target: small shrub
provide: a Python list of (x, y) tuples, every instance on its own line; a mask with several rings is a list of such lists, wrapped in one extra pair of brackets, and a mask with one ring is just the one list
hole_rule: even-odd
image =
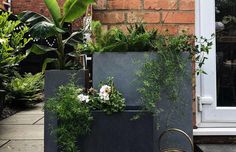
[(8, 97), (8, 101), (12, 104), (24, 104), (22, 105), (34, 103), (37, 101), (38, 101), (42, 100), (42, 96), (43, 84), (44, 84), (43, 80), (44, 76), (40, 73), (33, 75), (30, 73), (28, 73), (23, 76), (21, 76), (18, 74), (16, 74), (16, 77), (10, 81), (10, 82), (7, 86), (9, 92)]

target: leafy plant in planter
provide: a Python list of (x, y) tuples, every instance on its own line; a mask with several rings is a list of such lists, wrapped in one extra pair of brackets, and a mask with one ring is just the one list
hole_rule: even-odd
[(15, 78), (12, 79), (7, 86), (7, 88), (9, 92), (8, 96), (8, 100), (11, 104), (12, 105), (26, 105), (34, 103), (38, 101), (41, 101), (43, 96), (42, 94), (43, 88), (43, 81), (44, 77), (42, 73), (40, 73), (33, 75), (30, 73), (28, 73), (23, 76), (21, 76), (18, 74), (16, 74)]
[(101, 84), (103, 84), (99, 94), (95, 89), (90, 90), (90, 95), (86, 95), (84, 92), (84, 89), (76, 86), (75, 83), (71, 82), (65, 85), (60, 86), (55, 96), (49, 99), (45, 105), (45, 109), (55, 113), (58, 118), (58, 124), (57, 128), (53, 128), (52, 133), (55, 133), (57, 137), (57, 141), (60, 151), (67, 152), (78, 152), (78, 147), (76, 146), (76, 142), (77, 138), (89, 134), (90, 128), (93, 118), (92, 114), (92, 110), (102, 110), (108, 114), (112, 114), (114, 112), (121, 112), (124, 108), (124, 99), (120, 93), (114, 88), (114, 85), (111, 79), (109, 79)]
[(20, 62), (24, 59), (25, 59), (28, 54), (28, 53), (23, 51), (22, 49), (33, 39), (29, 38), (24, 38), (24, 36), (28, 31), (29, 30), (27, 26), (23, 25), (22, 24), (19, 20), (15, 21), (8, 20), (8, 19), (11, 14), (12, 13), (4, 12), (0, 12), (0, 63), (0, 89), (3, 89), (5, 84), (4, 83), (8, 82), (10, 78), (13, 74), (14, 70)]
[(38, 39), (43, 39), (55, 36), (56, 38), (56, 42), (57, 46), (55, 47), (45, 46), (37, 44), (34, 44), (30, 50), (36, 54), (44, 54), (51, 51), (56, 53), (57, 57), (55, 58), (48, 58), (44, 60), (43, 70), (45, 70), (48, 63), (54, 63), (57, 70), (58, 69), (65, 69), (71, 66), (71, 60), (68, 59), (72, 54), (66, 51), (65, 52), (65, 48), (66, 44), (74, 46), (74, 44), (80, 41), (74, 38), (81, 34), (81, 32), (75, 32), (71, 33), (65, 39), (62, 34), (69, 31), (63, 27), (65, 23), (71, 23), (83, 15), (87, 9), (88, 5), (92, 4), (95, 0), (65, 0), (64, 4), (62, 9), (56, 0), (44, 0), (45, 3), (50, 13), (52, 20), (40, 14), (31, 11), (27, 11), (20, 14), (19, 17), (22, 21), (28, 23), (31, 27), (29, 32), (33, 38)]
[(94, 36), (94, 40), (92, 42), (88, 42), (85, 44), (78, 44), (77, 46), (77, 50), (81, 50), (83, 51), (92, 53), (97, 52), (136, 52), (153, 51), (153, 42), (156, 40), (157, 36), (157, 32), (156, 30), (150, 31), (146, 31), (143, 24), (136, 24), (127, 28), (129, 33), (127, 34), (118, 29), (111, 29), (105, 32), (102, 31), (102, 26), (100, 22), (97, 21), (92, 23), (92, 35)]

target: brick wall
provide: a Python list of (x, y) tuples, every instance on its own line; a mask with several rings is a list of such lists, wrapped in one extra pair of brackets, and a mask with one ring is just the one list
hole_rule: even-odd
[(182, 30), (182, 29), (189, 30), (190, 33), (194, 33), (194, 24), (195, 18), (194, 6), (195, 0), (97, 0), (97, 5), (94, 10), (94, 14), (93, 15), (95, 20), (100, 20), (106, 28), (110, 28), (115, 27), (125, 30), (127, 25), (137, 22), (142, 21), (147, 24), (148, 29), (156, 28), (162, 31), (168, 29), (170, 33), (175, 34)]

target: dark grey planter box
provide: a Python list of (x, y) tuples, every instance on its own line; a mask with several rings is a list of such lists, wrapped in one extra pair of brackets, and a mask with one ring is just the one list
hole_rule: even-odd
[[(126, 100), (126, 105), (131, 109), (135, 109), (141, 105), (139, 100), (140, 96), (136, 90), (140, 87), (140, 82), (137, 81), (138, 79), (135, 73), (140, 70), (147, 56), (149, 56), (151, 60), (154, 58), (153, 53), (141, 52), (107, 52), (105, 53), (97, 53), (93, 54), (93, 87), (98, 88), (99, 82), (109, 77), (114, 77), (114, 82), (118, 90), (125, 96)], [(158, 139), (161, 133), (168, 128), (177, 128), (181, 129), (187, 133), (192, 138), (192, 87), (191, 83), (192, 69), (191, 61), (190, 59), (186, 66), (186, 76), (184, 81), (181, 85), (181, 89), (180, 100), (173, 104), (173, 102), (169, 101), (164, 92), (162, 93), (162, 97), (157, 106), (165, 110), (159, 114), (158, 119), (159, 129), (156, 129), (154, 135), (154, 143), (156, 143), (155, 147), (157, 147)], [(162, 144), (161, 142), (162, 147), (181, 147), (187, 151), (191, 151), (189, 144), (185, 139), (185, 138), (178, 134), (172, 135), (172, 134), (164, 138)], [(188, 54), (183, 54), (183, 58), (187, 58)]]
[[(154, 142), (155, 122), (151, 113), (145, 112), (141, 112), (138, 110), (127, 110), (123, 112), (110, 115), (106, 115), (105, 113), (97, 111), (93, 113), (94, 119), (92, 124), (91, 131), (89, 135), (83, 138), (78, 139), (78, 146), (82, 152), (155, 152), (154, 147), (155, 143)], [(132, 120), (133, 117), (138, 114), (142, 115), (141, 119)]]
[[(51, 71), (46, 71), (45, 76), (45, 89), (44, 87), (45, 100), (55, 95), (55, 93), (59, 86), (63, 85), (68, 83), (71, 77), (71, 75), (74, 75), (75, 73), (75, 77), (79, 86), (84, 86), (86, 89), (88, 82), (88, 71), (86, 70), (78, 70), (80, 71), (72, 70), (49, 70)], [(57, 121), (58, 121), (55, 115), (47, 111), (45, 111), (45, 120), (44, 139), (45, 137), (44, 144), (44, 151), (47, 152), (57, 152), (57, 150), (56, 137), (50, 133), (53, 130), (49, 129), (53, 126), (53, 127), (57, 126)]]
[(1, 115), (3, 110), (5, 106), (5, 99), (6, 91), (4, 90), (0, 90), (0, 115)]

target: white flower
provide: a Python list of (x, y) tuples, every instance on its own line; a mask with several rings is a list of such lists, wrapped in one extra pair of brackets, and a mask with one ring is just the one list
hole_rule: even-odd
[(6, 42), (6, 39), (0, 39), (0, 43), (2, 44)]
[(108, 101), (109, 99), (109, 95), (111, 92), (111, 87), (107, 85), (103, 85), (101, 88), (99, 93), (100, 99), (104, 101)]
[(89, 101), (89, 96), (81, 94), (77, 96), (78, 100), (81, 102), (83, 102), (88, 103)]
[(100, 93), (105, 93), (109, 94), (111, 91), (111, 87), (107, 85), (103, 85), (100, 90)]

